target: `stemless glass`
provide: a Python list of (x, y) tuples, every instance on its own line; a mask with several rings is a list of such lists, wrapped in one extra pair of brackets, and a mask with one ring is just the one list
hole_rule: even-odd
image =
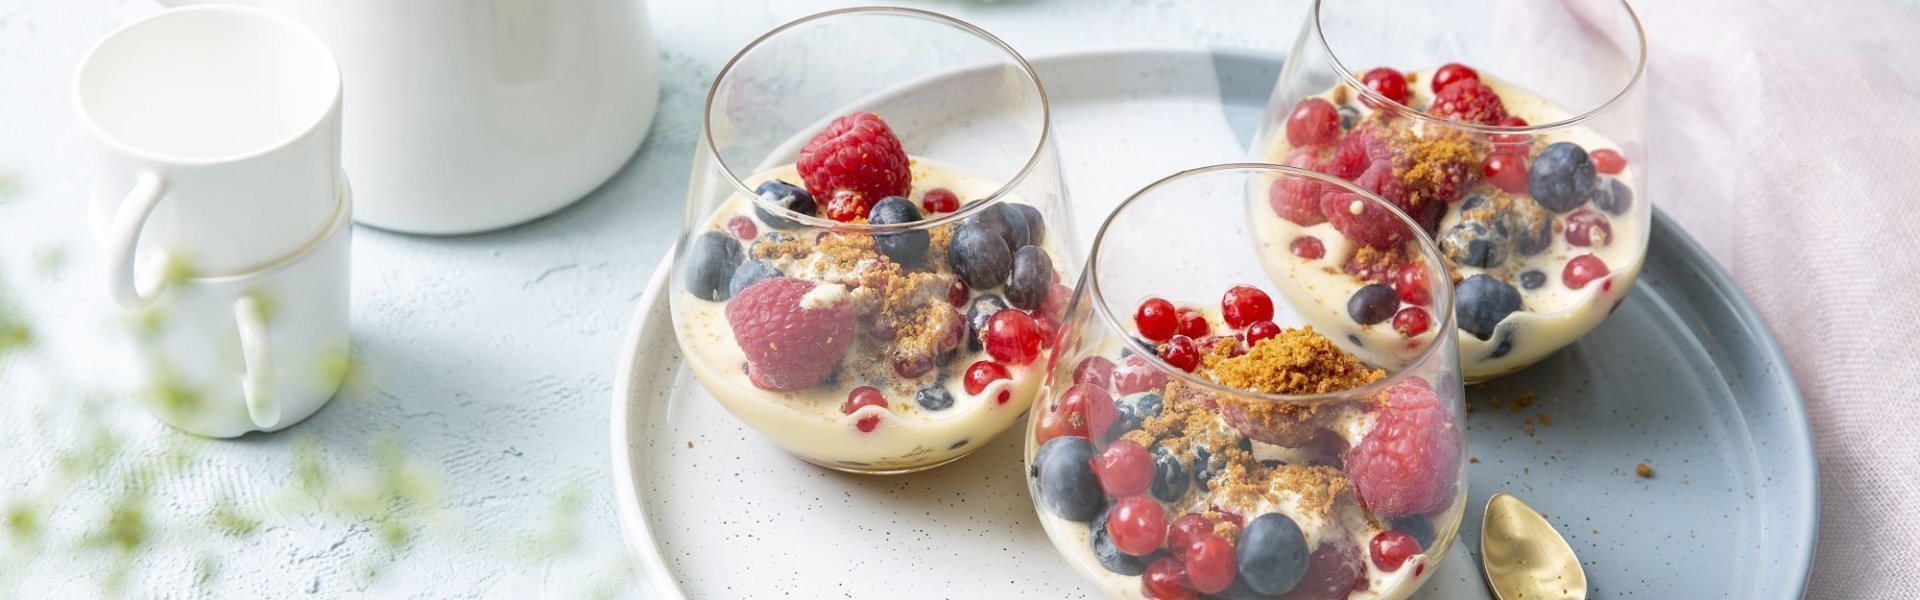
[[(1417, 3), (1388, 0), (1317, 0), (1269, 101), (1266, 118), (1252, 148), (1253, 159), (1317, 170), (1356, 182), (1413, 215), (1437, 240), (1455, 281), (1464, 373), (1470, 381), (1490, 379), (1531, 365), (1595, 328), (1626, 297), (1643, 264), (1650, 229), (1644, 38), (1636, 15), (1622, 0), (1445, 0)], [(1353, 224), (1321, 199), (1275, 191), (1273, 212), (1318, 232), (1347, 231)], [(1329, 295), (1353, 294), (1369, 283), (1389, 283), (1393, 274), (1342, 264), (1353, 278), (1320, 291)], [(1389, 331), (1367, 342), (1390, 343)]]
[[(1466, 492), (1463, 399), (1450, 287), (1437, 246), (1407, 215), (1352, 183), (1298, 168), (1250, 163), (1213, 166), (1179, 173), (1148, 186), (1121, 204), (1100, 228), (1045, 386), (1030, 420), (1027, 454), (1030, 491), (1050, 540), (1074, 568), (1111, 598), (1190, 597), (1196, 593), (1232, 598), (1404, 598), (1425, 581), (1451, 546), (1463, 513)], [(1272, 187), (1311, 188), (1347, 203), (1349, 212), (1369, 220), (1368, 234), (1392, 239), (1373, 260), (1419, 284), (1404, 295), (1383, 287), (1358, 306), (1313, 292), (1342, 275), (1321, 260), (1347, 240), (1298, 237), (1277, 239), (1264, 229), (1275, 218), (1266, 197)], [(1373, 329), (1398, 328), (1407, 333), (1386, 347), (1367, 344)], [(1352, 308), (1367, 313), (1372, 325), (1324, 324)], [(1265, 281), (1277, 281), (1279, 294), (1268, 296)]]
[(815, 464), (852, 473), (902, 473), (935, 467), (971, 453), (1024, 415), (1043, 377), (1040, 359), (1072, 290), (1058, 280), (1077, 266), (1045, 92), (1030, 64), (1007, 44), (972, 25), (938, 14), (905, 8), (859, 8), (816, 14), (779, 27), (747, 45), (722, 69), (710, 91), (673, 270), (671, 301), (677, 338), (695, 378), (735, 417), (788, 451)]

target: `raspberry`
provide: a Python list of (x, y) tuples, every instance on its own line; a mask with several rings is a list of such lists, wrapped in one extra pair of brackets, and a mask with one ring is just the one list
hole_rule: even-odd
[(1461, 451), (1459, 434), (1448, 411), (1432, 390), (1418, 384), (1404, 383), (1388, 389), (1388, 404), (1376, 411), (1376, 422), (1360, 441), (1345, 453), (1345, 470), (1363, 504), (1377, 519), (1436, 512), (1450, 506), (1454, 499)]
[(1222, 316), (1228, 326), (1237, 329), (1246, 327), (1256, 322), (1272, 320), (1274, 313), (1274, 306), (1270, 297), (1260, 289), (1247, 285), (1237, 285), (1230, 288), (1222, 297)]
[(1459, 63), (1449, 63), (1437, 69), (1432, 77), (1431, 90), (1438, 93), (1454, 82), (1465, 80), (1479, 81), (1477, 71)]
[(1340, 121), (1337, 110), (1329, 101), (1311, 96), (1298, 102), (1287, 118), (1285, 124), (1286, 134), (1289, 144), (1295, 147), (1316, 146), (1334, 141), (1340, 132)]
[[(1381, 67), (1367, 72), (1362, 78), (1362, 83), (1390, 101), (1403, 105), (1407, 103), (1409, 92), (1404, 74), (1391, 68)], [(1363, 98), (1363, 102), (1371, 106), (1376, 105), (1371, 99)]]
[(1508, 115), (1500, 98), (1493, 90), (1475, 79), (1450, 83), (1438, 92), (1430, 108), (1430, 114), (1443, 118), (1469, 123), (1496, 125), (1502, 122)]
[(1405, 223), (1377, 204), (1351, 192), (1339, 192), (1325, 197), (1322, 201), (1322, 207), (1334, 228), (1356, 243), (1377, 248), (1395, 248), (1411, 238), (1411, 232)]
[(1322, 538), (1318, 546), (1310, 555), (1306, 573), (1293, 590), (1282, 596), (1280, 600), (1346, 600), (1355, 587), (1365, 583), (1366, 566), (1360, 551), (1353, 542), (1342, 536), (1329, 536)]
[[(1326, 187), (1319, 182), (1305, 177), (1283, 176), (1274, 180), (1269, 189), (1269, 202), (1276, 214), (1287, 220), (1303, 226), (1310, 226), (1326, 221), (1320, 210), (1319, 199)], [(1287, 165), (1305, 169), (1318, 170), (1312, 152), (1304, 150), (1296, 153), (1286, 161)]]
[(844, 293), (827, 295), (831, 305), (812, 308), (803, 307), (803, 299), (817, 288), (812, 282), (786, 277), (765, 279), (741, 291), (726, 305), (726, 315), (737, 343), (747, 356), (749, 380), (759, 388), (776, 391), (796, 390), (820, 383), (838, 367), (850, 349), (856, 323), (856, 309)]
[(809, 192), (818, 199), (826, 199), (827, 216), (843, 222), (865, 217), (866, 210), (886, 196), (907, 196), (911, 182), (911, 174), (907, 155), (895, 134), (880, 117), (872, 113), (858, 113), (837, 118), (802, 148), (797, 166)]

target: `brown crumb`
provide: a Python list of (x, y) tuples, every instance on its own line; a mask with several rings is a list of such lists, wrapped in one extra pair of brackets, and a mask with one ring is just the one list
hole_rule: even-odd
[(1642, 461), (1636, 464), (1635, 469), (1637, 475), (1642, 478), (1651, 478), (1653, 475), (1653, 470), (1646, 462)]
[(1469, 456), (1469, 463), (1476, 464), (1480, 463), (1480, 459), (1476, 456)]
[(690, 440), (687, 443), (687, 448), (691, 449), (694, 448), (694, 442)]
[(1535, 403), (1535, 396), (1531, 393), (1527, 393), (1513, 400), (1511, 405), (1510, 412), (1517, 413), (1523, 409)]
[(1446, 189), (1458, 189), (1469, 183), (1475, 166), (1481, 163), (1470, 136), (1460, 131), (1447, 130), (1417, 136), (1410, 130), (1401, 129), (1395, 132), (1396, 147), (1404, 148), (1404, 158), (1396, 163), (1395, 173), (1406, 186), (1409, 206), (1416, 206), (1425, 201), (1448, 201), (1452, 198), (1432, 198), (1422, 197), (1427, 190)]
[(1343, 84), (1337, 84), (1332, 91), (1332, 103), (1336, 105), (1344, 105), (1348, 98), (1349, 92), (1347, 87)]
[(1330, 393), (1359, 387), (1384, 379), (1384, 371), (1369, 368), (1353, 356), (1346, 353), (1310, 327), (1284, 329), (1280, 334), (1262, 341), (1241, 356), (1224, 358), (1218, 351), (1204, 357), (1203, 376), (1229, 387), (1263, 393), (1300, 395)]
[(1545, 426), (1550, 426), (1551, 422), (1550, 418), (1546, 413), (1542, 412), (1537, 415), (1538, 421), (1540, 425)]

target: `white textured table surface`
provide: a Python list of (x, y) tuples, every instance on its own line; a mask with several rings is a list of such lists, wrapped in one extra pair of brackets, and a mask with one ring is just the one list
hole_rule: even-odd
[[(87, 597), (98, 595), (272, 597), (366, 593), (398, 597), (636, 595), (618, 529), (608, 475), (606, 404), (621, 332), (650, 272), (674, 237), (705, 88), (722, 62), (755, 35), (794, 17), (850, 3), (813, 0), (651, 1), (661, 55), (662, 97), (653, 131), (630, 165), (592, 197), (547, 219), (502, 232), (457, 238), (408, 237), (360, 228), (353, 248), (355, 384), (315, 417), (288, 432), (216, 443), (171, 432), (129, 402), (127, 355), (113, 334), (116, 318), (99, 285), (98, 258), (85, 233), (80, 133), (68, 99), (71, 72), (86, 47), (115, 26), (159, 9), (148, 1), (0, 0), (0, 509), (0, 596)], [(1884, 514), (1912, 514), (1916, 459), (1873, 455), (1852, 437), (1912, 429), (1913, 413), (1876, 421), (1829, 405), (1813, 410), (1822, 455), (1825, 527), (1813, 598), (1920, 597), (1914, 563), (1920, 538), (1908, 527), (1858, 545)], [(1134, 45), (1235, 46), (1284, 51), (1298, 31), (1305, 1), (1037, 0), (991, 4), (912, 2), (980, 23), (1027, 53)], [(1692, 73), (1745, 55), (1728, 51), (1679, 53), (1663, 63), (1660, 40), (1696, 37), (1746, 5), (1685, 8), (1644, 6), (1654, 44), (1655, 126), (1682, 126), (1655, 140), (1656, 155), (1698, 165), (1747, 146), (1716, 136), (1739, 128), (1722, 122), (1696, 126), (1698, 105), (1664, 99), (1713, 92), (1690, 84)], [(1767, 264), (1746, 251), (1757, 234), (1706, 205), (1663, 199), (1662, 203), (1732, 270), (1784, 338), (1803, 381), (1822, 355), (1792, 346), (1794, 297), (1754, 289)], [(1823, 43), (1818, 31), (1850, 31), (1857, 48), (1909, 47), (1913, 12), (1866, 0), (1852, 10), (1808, 16), (1841, 29), (1806, 26), (1795, 43)], [(1892, 86), (1877, 86), (1859, 103), (1912, 110), (1919, 75), (1910, 60), (1891, 62)], [(1839, 402), (1865, 390), (1808, 382), (1810, 403)], [(1660, 189), (1720, 195), (1736, 188), (1688, 185), (1662, 180)], [(7, 350), (11, 322), (27, 326), (32, 342)], [(1767, 48), (1774, 40), (1733, 35), (1728, 43)], [(1912, 338), (1872, 350), (1913, 355)], [(1910, 182), (1892, 189), (1894, 200), (1919, 201)], [(1915, 380), (1908, 366), (1893, 373), (1893, 385)], [(1912, 159), (1913, 136), (1891, 140)], [(1914, 257), (1895, 257), (1894, 264), (1911, 276)]]

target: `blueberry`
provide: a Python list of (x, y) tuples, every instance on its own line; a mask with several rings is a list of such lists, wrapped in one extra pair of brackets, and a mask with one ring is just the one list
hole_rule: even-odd
[(1502, 335), (1501, 339), (1489, 356), (1490, 359), (1498, 359), (1507, 355), (1512, 351), (1513, 345), (1513, 337), (1510, 329), (1506, 334)]
[(1309, 552), (1303, 532), (1291, 518), (1279, 513), (1265, 513), (1249, 521), (1242, 532), (1236, 552), (1236, 563), (1239, 573), (1252, 591), (1263, 594), (1283, 594), (1293, 590), (1305, 575), (1309, 562)]
[(1537, 270), (1530, 270), (1522, 272), (1518, 276), (1518, 281), (1522, 287), (1529, 290), (1538, 289), (1546, 283), (1547, 277), (1544, 272)]
[(1029, 245), (1021, 248), (1013, 257), (1011, 271), (1007, 280), (1005, 293), (1007, 301), (1014, 307), (1029, 311), (1039, 308), (1050, 290), (1054, 273), (1050, 255), (1037, 246)]
[[(930, 240), (930, 233), (923, 229), (874, 234), (875, 247), (894, 262), (904, 266), (917, 266), (925, 262)], [(899, 196), (890, 196), (883, 199), (870, 210), (868, 223), (876, 225), (892, 225), (916, 222), (922, 219), (921, 213), (911, 200)]]
[(1384, 284), (1370, 284), (1356, 291), (1350, 299), (1347, 305), (1349, 315), (1357, 324), (1368, 325), (1384, 322), (1392, 317), (1399, 307), (1400, 299), (1392, 287)]
[(730, 295), (738, 295), (741, 291), (754, 284), (766, 279), (784, 276), (782, 272), (765, 261), (753, 260), (747, 260), (739, 265), (731, 276), (728, 289)]
[[(948, 262), (959, 276), (974, 290), (985, 290), (1000, 286), (1008, 277), (1012, 264), (1012, 252), (1001, 236), (996, 233), (988, 226), (971, 221), (957, 228), (951, 240), (947, 255)], [(1003, 231), (1006, 223), (998, 222)]]
[(1175, 502), (1186, 493), (1191, 480), (1182, 462), (1173, 451), (1156, 443), (1152, 452), (1153, 462), (1155, 470), (1150, 490), (1154, 497), (1164, 502)]
[(1534, 159), (1529, 175), (1529, 191), (1535, 201), (1543, 207), (1556, 213), (1566, 213), (1583, 204), (1593, 197), (1597, 184), (1595, 165), (1586, 151), (1576, 144), (1569, 142), (1558, 142), (1548, 146)]
[(1091, 442), (1084, 438), (1073, 436), (1061, 436), (1049, 441), (1036, 453), (1034, 474), (1040, 494), (1041, 505), (1049, 512), (1061, 518), (1078, 522), (1088, 522), (1097, 517), (1105, 506), (1105, 497), (1090, 462), (1096, 453)]
[[(764, 203), (780, 207), (804, 215), (813, 216), (817, 215), (817, 205), (813, 196), (801, 187), (779, 180), (770, 180), (762, 184), (756, 189), (756, 193)], [(759, 219), (773, 229), (787, 229), (797, 225), (795, 221), (767, 210), (763, 206), (755, 205), (755, 211)]]
[(1435, 539), (1436, 533), (1430, 520), (1423, 515), (1416, 514), (1390, 519), (1388, 525), (1391, 529), (1401, 531), (1410, 535), (1423, 549), (1430, 548)]
[(1115, 401), (1117, 418), (1111, 428), (1103, 434), (1102, 440), (1109, 442), (1131, 431), (1142, 429), (1146, 419), (1158, 416), (1163, 412), (1164, 400), (1159, 394), (1151, 392), (1140, 392), (1123, 397)]
[[(977, 213), (967, 218), (962, 225), (976, 227), (997, 237), (1005, 244), (1010, 252), (1024, 246), (1027, 231), (1023, 225), (1017, 228), (1010, 222), (1002, 204), (993, 204), (982, 209)], [(970, 206), (984, 202), (984, 200), (976, 200), (967, 204)]]
[(1462, 212), (1474, 211), (1488, 205), (1489, 200), (1485, 195), (1475, 194), (1462, 202), (1461, 208)]
[(1102, 509), (1091, 525), (1092, 529), (1090, 540), (1093, 552), (1100, 564), (1108, 570), (1122, 575), (1137, 576), (1144, 572), (1147, 565), (1159, 556), (1137, 557), (1126, 554), (1116, 547), (1106, 526), (1108, 513), (1111, 506)]
[(1594, 193), (1592, 202), (1598, 208), (1612, 215), (1618, 215), (1623, 214), (1631, 207), (1633, 192), (1623, 181), (1611, 177), (1606, 185)]
[(1356, 109), (1348, 106), (1343, 106), (1338, 109), (1340, 127), (1344, 130), (1350, 130), (1357, 122), (1359, 115)]
[(1016, 233), (1022, 243), (1015, 247), (1023, 247), (1029, 245), (1041, 245), (1045, 239), (1045, 229), (1043, 219), (1036, 207), (1026, 204), (1009, 202), (1000, 205), (1003, 216), (1010, 226), (1019, 225), (1025, 225), (1025, 236), (1021, 237)]
[(1458, 285), (1455, 293), (1456, 315), (1460, 328), (1483, 340), (1491, 340), (1499, 323), (1521, 306), (1520, 293), (1507, 283), (1483, 274), (1471, 276)]
[(975, 298), (970, 302), (967, 314), (968, 329), (967, 336), (969, 351), (978, 352), (983, 349), (981, 334), (984, 330), (988, 321), (995, 313), (1008, 307), (1007, 303), (998, 296), (990, 294), (985, 294)]
[(1440, 240), (1441, 251), (1450, 259), (1459, 265), (1487, 268), (1497, 267), (1505, 261), (1510, 251), (1509, 239), (1505, 234), (1504, 227), (1491, 227), (1479, 222), (1462, 222), (1450, 229)]
[[(1224, 456), (1215, 456), (1205, 445), (1197, 444), (1192, 448), (1195, 455), (1193, 465), (1194, 485), (1203, 492), (1211, 490), (1211, 479), (1223, 472), (1229, 462)], [(1239, 438), (1238, 445), (1244, 451), (1251, 452), (1251, 441), (1245, 438)]]
[(1523, 256), (1531, 256), (1547, 250), (1551, 245), (1555, 237), (1553, 215), (1535, 204), (1522, 202), (1514, 202), (1510, 213), (1503, 215), (1503, 229), (1507, 231), (1513, 242), (1513, 250)]
[(915, 402), (924, 409), (931, 411), (941, 411), (952, 407), (954, 400), (951, 394), (944, 387), (936, 385), (919, 389), (915, 395)]
[(735, 271), (744, 259), (744, 253), (739, 243), (726, 233), (718, 231), (708, 231), (691, 240), (684, 259), (684, 285), (694, 296), (711, 301), (722, 301), (731, 297), (729, 283)]

